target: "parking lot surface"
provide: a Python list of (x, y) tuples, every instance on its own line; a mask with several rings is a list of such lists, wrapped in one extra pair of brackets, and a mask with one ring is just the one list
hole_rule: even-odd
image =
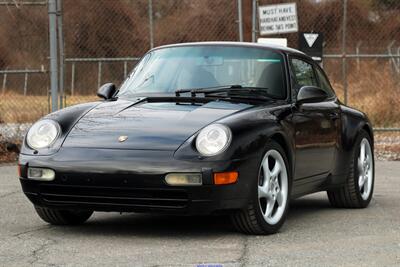
[(224, 266), (400, 266), (400, 162), (379, 161), (376, 167), (376, 183), (374, 197), (368, 209), (356, 210), (331, 208), (325, 193), (319, 193), (292, 201), (287, 222), (278, 234), (270, 236), (247, 236), (235, 232), (225, 217), (173, 217), (142, 214), (96, 213), (85, 225), (74, 227), (59, 227), (51, 226), (41, 221), (20, 189), (16, 167), (11, 165), (0, 167), (0, 266), (156, 266), (196, 266), (200, 264), (211, 264)]

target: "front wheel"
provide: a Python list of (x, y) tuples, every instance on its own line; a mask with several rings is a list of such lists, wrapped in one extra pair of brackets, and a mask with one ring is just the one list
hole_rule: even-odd
[(93, 211), (89, 211), (67, 210), (50, 209), (42, 207), (35, 206), (35, 209), (40, 218), (46, 222), (55, 225), (76, 225), (81, 224), (87, 221), (93, 213)]
[(363, 208), (367, 207), (371, 200), (373, 194), (374, 182), (374, 163), (373, 144), (369, 134), (362, 129), (356, 141), (356, 144), (353, 150), (353, 154), (350, 163), (350, 168), (347, 180), (344, 186), (338, 189), (331, 190), (327, 191), (329, 200), (332, 206), (346, 208)]
[(254, 197), (250, 200), (246, 209), (238, 211), (232, 215), (232, 220), (237, 230), (249, 234), (272, 234), (278, 231), (285, 221), (288, 208), (290, 192), (290, 183), (287, 158), (283, 149), (278, 143), (272, 141), (267, 145), (267, 149), (260, 164), (258, 175), (253, 187)]

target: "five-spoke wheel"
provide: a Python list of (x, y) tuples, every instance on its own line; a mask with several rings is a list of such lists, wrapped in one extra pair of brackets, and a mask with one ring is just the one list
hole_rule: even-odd
[(266, 150), (260, 161), (260, 165), (258, 170), (255, 174), (253, 186), (254, 192), (246, 208), (237, 212), (232, 215), (232, 220), (235, 226), (238, 230), (248, 234), (272, 234), (277, 232), (283, 224), (285, 220), (289, 204), (290, 190), (290, 173), (288, 167), (288, 161), (284, 149), (276, 142), (271, 140), (267, 145)]
[(374, 183), (374, 165), (373, 144), (370, 136), (366, 131), (361, 130), (354, 146), (349, 164), (349, 172), (344, 185), (339, 188), (329, 190), (328, 195), (330, 203), (335, 207), (354, 208), (363, 208), (367, 207), (372, 198)]
[(281, 218), (285, 210), (288, 192), (288, 178), (285, 163), (280, 153), (276, 150), (269, 150), (265, 155), (262, 162), (259, 177), (258, 192), (259, 204), (265, 221), (271, 224), (276, 224)]
[(364, 200), (368, 199), (371, 192), (372, 187), (373, 171), (373, 159), (371, 147), (369, 142), (366, 138), (362, 138), (360, 145), (360, 149), (359, 156), (357, 161), (358, 165), (358, 183), (361, 196)]

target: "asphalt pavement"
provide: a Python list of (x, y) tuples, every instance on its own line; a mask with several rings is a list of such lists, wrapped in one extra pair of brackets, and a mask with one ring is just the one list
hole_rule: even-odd
[(59, 227), (51, 226), (41, 221), (20, 189), (16, 167), (11, 165), (0, 167), (0, 266), (186, 266), (378, 266), (400, 266), (400, 162), (378, 161), (376, 168), (376, 183), (374, 197), (368, 208), (357, 210), (331, 208), (325, 193), (318, 193), (292, 201), (288, 219), (279, 233), (271, 236), (248, 236), (235, 232), (225, 217), (176, 217), (141, 214), (95, 213), (85, 225), (74, 227)]

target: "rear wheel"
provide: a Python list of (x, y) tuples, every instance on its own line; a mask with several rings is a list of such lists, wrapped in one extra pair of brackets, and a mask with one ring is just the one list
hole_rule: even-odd
[(362, 130), (357, 139), (350, 164), (349, 176), (348, 177), (345, 185), (338, 189), (327, 191), (330, 204), (335, 207), (352, 208), (363, 208), (367, 207), (371, 200), (373, 194), (374, 182), (374, 158), (372, 141), (368, 133)]
[(267, 145), (267, 150), (261, 162), (258, 174), (258, 178), (254, 184), (254, 197), (250, 200), (246, 209), (238, 211), (232, 215), (232, 220), (237, 230), (249, 234), (271, 234), (276, 233), (285, 221), (288, 208), (290, 192), (290, 183), (287, 158), (283, 149), (278, 143), (272, 141)]
[(54, 225), (76, 225), (81, 224), (87, 221), (93, 213), (93, 211), (88, 211), (66, 210), (50, 209), (42, 207), (36, 206), (35, 205), (35, 209), (40, 218), (46, 222), (51, 224)]

